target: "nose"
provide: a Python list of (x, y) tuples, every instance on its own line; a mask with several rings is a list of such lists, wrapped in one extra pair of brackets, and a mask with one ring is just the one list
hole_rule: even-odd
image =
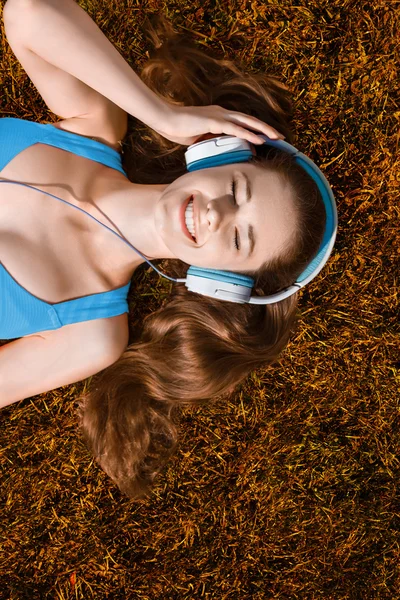
[(218, 228), (220, 224), (221, 220), (221, 216), (219, 211), (216, 209), (215, 205), (211, 207), (211, 203), (210, 203), (207, 208), (207, 213), (208, 227), (211, 232), (215, 232)]
[(220, 226), (225, 214), (225, 216), (228, 216), (229, 210), (225, 205), (224, 207), (224, 202), (220, 201), (211, 200), (207, 205), (207, 211), (206, 216), (208, 223), (208, 227), (209, 231), (213, 232), (217, 231)]

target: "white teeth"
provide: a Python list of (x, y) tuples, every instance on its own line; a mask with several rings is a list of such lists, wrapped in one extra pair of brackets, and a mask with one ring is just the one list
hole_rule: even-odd
[(185, 220), (186, 226), (188, 230), (193, 237), (195, 237), (195, 232), (193, 216), (193, 200), (190, 200), (187, 207), (185, 211)]

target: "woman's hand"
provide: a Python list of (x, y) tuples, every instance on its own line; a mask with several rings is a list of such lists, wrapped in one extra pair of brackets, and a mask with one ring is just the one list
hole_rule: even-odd
[(195, 143), (198, 138), (205, 134), (223, 134), (235, 136), (246, 140), (254, 144), (262, 144), (264, 140), (248, 129), (264, 134), (272, 139), (284, 139), (284, 136), (275, 129), (255, 117), (237, 111), (225, 109), (219, 105), (199, 106), (182, 106), (170, 105), (159, 126), (152, 128), (165, 138), (177, 143), (188, 146)]

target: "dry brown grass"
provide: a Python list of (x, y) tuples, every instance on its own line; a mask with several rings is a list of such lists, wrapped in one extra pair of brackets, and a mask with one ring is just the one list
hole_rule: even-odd
[[(181, 447), (160, 480), (151, 499), (137, 503), (127, 500), (89, 457), (78, 432), (74, 402), (86, 382), (60, 388), (1, 410), (1, 510), (0, 597), (12, 600), (48, 598), (55, 599), (249, 599), (394, 600), (400, 598), (399, 403), (399, 334), (398, 313), (399, 233), (398, 82), (399, 2), (395, 0), (330, 0), (177, 1), (84, 0), (80, 2), (134, 68), (143, 63), (146, 47), (140, 25), (145, 14), (162, 8), (178, 29), (190, 29), (202, 46), (224, 50), (229, 57), (244, 60), (250, 70), (266, 69), (287, 83), (296, 97), (295, 127), (298, 145), (320, 165), (334, 188), (339, 210), (339, 232), (332, 258), (319, 277), (301, 294), (301, 325), (276, 367), (253, 373), (228, 402), (183, 414)], [(2, 76), (2, 114), (41, 121), (55, 120), (3, 39)], [(143, 271), (131, 297), (132, 326), (152, 302), (156, 306), (169, 286)]]

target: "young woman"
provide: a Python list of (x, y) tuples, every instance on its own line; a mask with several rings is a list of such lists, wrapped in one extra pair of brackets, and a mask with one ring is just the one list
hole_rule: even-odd
[[(291, 139), (288, 123), (291, 102), (284, 86), (268, 75), (246, 75), (231, 62), (207, 56), (187, 40), (175, 34), (164, 18), (147, 28), (156, 50), (138, 77), (86, 13), (72, 0), (7, 0), (2, 16), (8, 42), (50, 109), (63, 119), (51, 125), (13, 118), (0, 119), (2, 150), (0, 168), (0, 339), (15, 339), (0, 348), (0, 394), (2, 406), (97, 374), (80, 404), (80, 419), (86, 441), (101, 466), (125, 493), (135, 498), (145, 494), (177, 444), (176, 412), (179, 405), (201, 403), (228, 393), (254, 369), (273, 362), (287, 343), (296, 312), (296, 294), (267, 306), (226, 302), (188, 291), (181, 283), (173, 286), (172, 299), (148, 318), (129, 347), (127, 294), (136, 268), (145, 261), (132, 247), (149, 259), (170, 259), (163, 265), (170, 275), (183, 276), (189, 265), (251, 275), (255, 281), (253, 294), (264, 297), (292, 285), (317, 253), (325, 230), (325, 209), (315, 180), (286, 153), (271, 150), (260, 136)], [(184, 157), (186, 146), (215, 135), (234, 135), (256, 145), (258, 152), (250, 161), (187, 172)], [(128, 128), (128, 114), (140, 121)]]

